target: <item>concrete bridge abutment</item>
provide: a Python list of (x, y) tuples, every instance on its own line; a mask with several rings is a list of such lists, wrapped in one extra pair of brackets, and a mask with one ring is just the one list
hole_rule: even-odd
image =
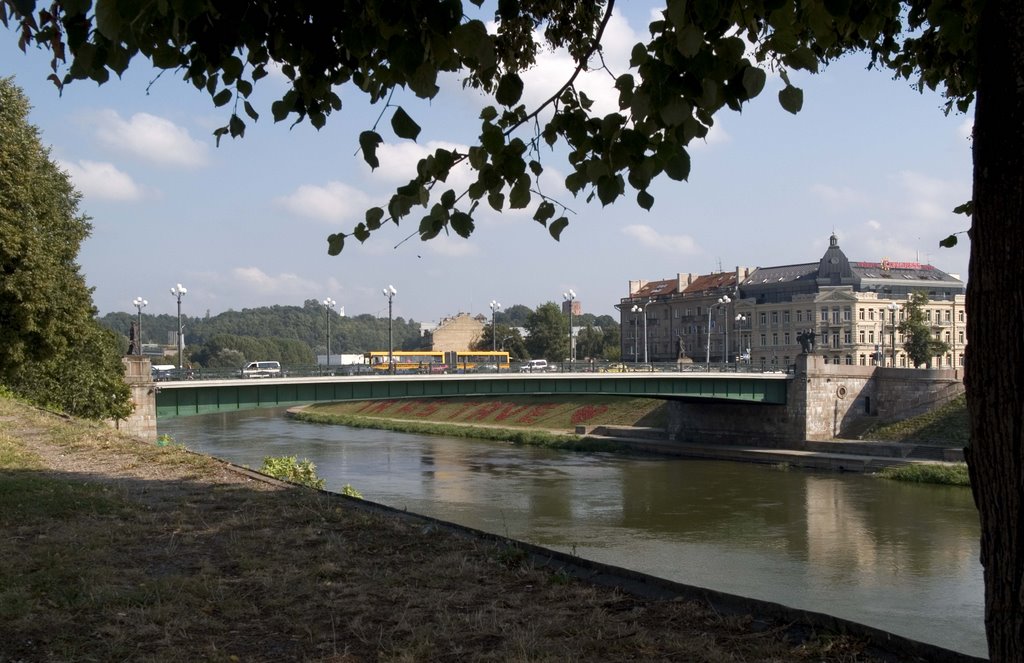
[(132, 413), (127, 419), (109, 421), (111, 426), (133, 437), (150, 441), (157, 440), (157, 430), (156, 386), (152, 379), (151, 364), (149, 357), (135, 355), (129, 355), (122, 358), (125, 369), (125, 380), (129, 387), (134, 408)]
[(871, 425), (896, 421), (920, 414), (950, 401), (964, 392), (961, 371), (951, 370), (888, 368), (828, 364), (823, 356), (799, 355), (787, 388), (786, 405), (744, 404), (712, 402), (674, 401), (669, 404), (668, 432), (672, 439), (684, 442), (755, 445), (763, 447), (794, 447), (808, 441), (820, 441), (854, 437)]

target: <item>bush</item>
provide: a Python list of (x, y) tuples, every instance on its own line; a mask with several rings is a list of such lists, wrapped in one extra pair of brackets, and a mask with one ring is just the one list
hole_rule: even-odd
[(279, 457), (268, 457), (264, 458), (260, 472), (269, 476), (285, 481), (317, 489), (323, 489), (325, 481), (316, 475), (316, 467), (309, 459), (297, 460), (297, 456)]
[(883, 478), (914, 482), (961, 486), (970, 486), (970, 481), (966, 463), (916, 463), (895, 467), (888, 467), (877, 474)]

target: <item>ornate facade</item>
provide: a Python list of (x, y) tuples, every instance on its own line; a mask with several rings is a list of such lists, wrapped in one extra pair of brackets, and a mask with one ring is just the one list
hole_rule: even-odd
[(898, 326), (906, 317), (905, 305), (913, 293), (922, 292), (929, 298), (924, 313), (935, 337), (950, 346), (948, 351), (929, 362), (932, 368), (962, 368), (966, 340), (965, 285), (959, 279), (932, 266), (908, 262), (851, 262), (840, 249), (836, 235), (831, 235), (828, 249), (818, 262), (703, 275), (681, 274), (675, 280), (630, 283), (630, 295), (618, 304), (622, 329), (622, 359), (644, 361), (643, 348), (647, 346), (649, 362), (675, 361), (720, 364), (740, 361), (767, 370), (785, 370), (801, 351), (800, 336), (814, 338), (814, 352), (834, 364), (910, 367)]

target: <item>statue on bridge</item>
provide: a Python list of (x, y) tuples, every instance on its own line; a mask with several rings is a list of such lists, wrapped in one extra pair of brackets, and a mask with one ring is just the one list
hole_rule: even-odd
[(814, 349), (816, 334), (813, 329), (808, 329), (797, 334), (796, 338), (801, 346), (801, 354), (809, 354), (813, 353)]
[(138, 332), (138, 323), (134, 321), (130, 324), (129, 337), (129, 345), (127, 355), (141, 355), (141, 344)]

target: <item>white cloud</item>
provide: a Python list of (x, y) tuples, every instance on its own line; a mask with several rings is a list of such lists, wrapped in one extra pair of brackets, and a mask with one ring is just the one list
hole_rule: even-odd
[(273, 295), (283, 297), (300, 297), (313, 296), (321, 290), (321, 285), (313, 281), (302, 278), (292, 273), (283, 273), (276, 275), (270, 275), (256, 267), (238, 267), (231, 270), (231, 279), (244, 288), (258, 290), (263, 295)]
[[(468, 145), (439, 141), (430, 141), (422, 145), (409, 141), (404, 141), (399, 143), (385, 143), (380, 145), (377, 151), (380, 167), (373, 171), (374, 181), (404, 184), (416, 175), (416, 167), (419, 160), (432, 154), (438, 149), (448, 149), (464, 154), (468, 152)], [(447, 185), (442, 182), (440, 186), (451, 188), (461, 193), (468, 185), (470, 181), (468, 164), (456, 166), (447, 179)]]
[(877, 231), (882, 228), (882, 224), (876, 220), (871, 219), (865, 222), (869, 230), (873, 231)]
[(969, 193), (962, 184), (948, 182), (919, 173), (908, 171), (902, 171), (895, 177), (908, 198), (903, 205), (906, 214), (915, 219), (926, 222), (946, 221), (953, 218), (952, 209), (958, 204), (956, 190), (963, 189), (961, 196), (963, 201), (969, 197)]
[(311, 185), (300, 185), (292, 194), (275, 199), (275, 203), (294, 215), (326, 221), (335, 222), (361, 218), (366, 209), (373, 205), (365, 193), (345, 183), (332, 181), (323, 186)]
[(207, 165), (207, 145), (191, 137), (187, 129), (178, 126), (169, 120), (146, 113), (136, 113), (128, 120), (124, 120), (116, 111), (108, 110), (98, 113), (96, 136), (107, 147), (159, 164), (192, 168)]
[(134, 201), (143, 198), (143, 189), (137, 185), (129, 175), (119, 170), (112, 163), (82, 160), (77, 162), (60, 162), (60, 166), (69, 173), (77, 190), (87, 197), (92, 197), (101, 199), (123, 201)]
[(660, 251), (666, 251), (676, 254), (693, 255), (699, 252), (695, 239), (687, 235), (666, 235), (645, 224), (626, 225), (621, 231), (630, 237), (643, 247)]
[(476, 255), (480, 253), (480, 248), (478, 244), (458, 236), (446, 235), (439, 235), (439, 236), (427, 242), (423, 243), (424, 247), (432, 253), (446, 257), (456, 258)]

